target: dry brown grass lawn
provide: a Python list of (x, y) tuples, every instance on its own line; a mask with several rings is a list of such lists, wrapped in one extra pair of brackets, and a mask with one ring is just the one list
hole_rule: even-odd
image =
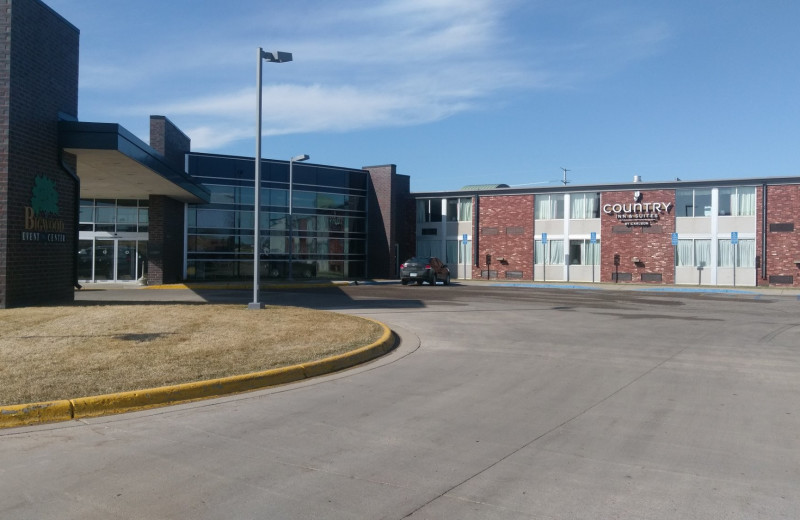
[(357, 317), (293, 307), (268, 307), (261, 311), (248, 310), (243, 305), (115, 305), (42, 307), (0, 310), (0, 405), (17, 404), (88, 396), (189, 382), (265, 370), (323, 358), (345, 352), (371, 343), (380, 337), (382, 330), (376, 323)]

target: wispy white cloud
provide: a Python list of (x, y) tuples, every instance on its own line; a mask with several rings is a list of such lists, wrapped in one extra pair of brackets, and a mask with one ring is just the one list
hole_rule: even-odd
[[(602, 72), (602, 68), (643, 58), (669, 35), (658, 23), (633, 23), (621, 15), (602, 12), (581, 20), (585, 35), (572, 31), (569, 42), (556, 35), (548, 37), (520, 30), (517, 14), (536, 18), (537, 10), (521, 0), (408, 0), (315, 2), (312, 9), (301, 0), (292, 9), (286, 5), (262, 7), (261, 13), (245, 18), (246, 8), (231, 6), (230, 19), (219, 19), (205, 30), (172, 35), (170, 41), (143, 48), (122, 65), (96, 61), (83, 66), (81, 88), (98, 91), (112, 89), (125, 93), (126, 102), (103, 106), (104, 114), (139, 116), (150, 112), (180, 118), (196, 149), (218, 150), (253, 133), (255, 89), (241, 86), (254, 83), (255, 49), (251, 42), (262, 40), (266, 27), (274, 47), (295, 52), (295, 64), (268, 67), (264, 92), (264, 134), (284, 134), (310, 132), (341, 132), (371, 128), (429, 123), (493, 103), (501, 103), (505, 93), (527, 89), (555, 88)], [(297, 25), (284, 22), (297, 17), (300, 9), (304, 11)]]

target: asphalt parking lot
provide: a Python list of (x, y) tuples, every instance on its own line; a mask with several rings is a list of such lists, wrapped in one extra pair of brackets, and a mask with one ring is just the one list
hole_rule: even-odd
[[(266, 303), (312, 306), (367, 316), (384, 322), (400, 334), (403, 343), (393, 353), (362, 367), (300, 384), (146, 412), (0, 432), (0, 518), (375, 518), (496, 519), (635, 518), (800, 518), (800, 314), (798, 295), (784, 292), (686, 293), (454, 285), (433, 287), (384, 284), (321, 289), (266, 291)], [(80, 298), (199, 301), (249, 301), (247, 291), (176, 291), (124, 290), (82, 294)]]

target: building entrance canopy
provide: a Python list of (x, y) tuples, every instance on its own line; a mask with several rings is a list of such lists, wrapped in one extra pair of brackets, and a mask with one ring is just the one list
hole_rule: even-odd
[(133, 199), (148, 199), (150, 195), (163, 195), (182, 202), (199, 203), (209, 202), (209, 191), (181, 170), (173, 169), (159, 153), (118, 124), (66, 121), (61, 121), (58, 126), (62, 150), (77, 156), (77, 173), (81, 180), (81, 198)]

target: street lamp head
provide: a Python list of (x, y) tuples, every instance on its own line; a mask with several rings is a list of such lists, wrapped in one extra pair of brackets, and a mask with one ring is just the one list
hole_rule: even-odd
[(293, 162), (299, 162), (309, 160), (310, 156), (306, 154), (301, 154), (303, 155), (298, 155), (294, 157), (292, 157), (290, 161)]
[(272, 62), (281, 63), (288, 62), (292, 61), (292, 53), (279, 51), (265, 51), (261, 50), (261, 58), (268, 62)]

